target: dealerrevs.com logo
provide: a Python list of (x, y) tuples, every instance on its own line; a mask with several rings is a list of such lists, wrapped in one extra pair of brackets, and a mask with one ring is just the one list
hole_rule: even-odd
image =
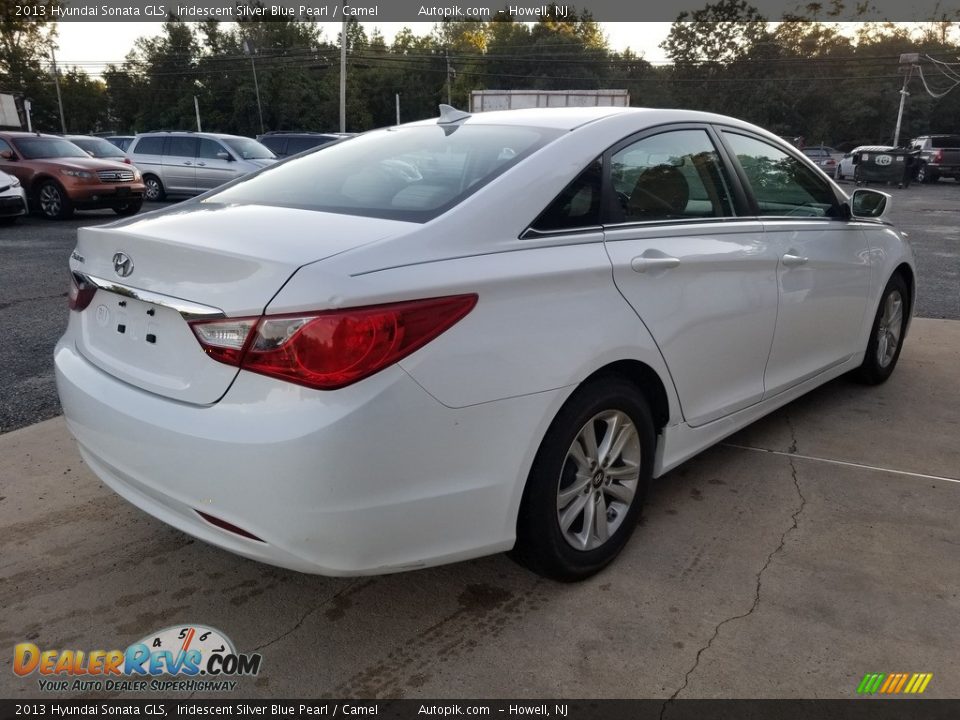
[(234, 690), (239, 682), (231, 678), (258, 675), (263, 657), (259, 653), (238, 654), (231, 640), (221, 631), (203, 625), (190, 624), (170, 627), (148, 635), (123, 650), (107, 650), (43, 649), (32, 643), (20, 643), (15, 646), (13, 672), (23, 678), (37, 674), (40, 691), (111, 691), (115, 692), (170, 691), (219, 691)]

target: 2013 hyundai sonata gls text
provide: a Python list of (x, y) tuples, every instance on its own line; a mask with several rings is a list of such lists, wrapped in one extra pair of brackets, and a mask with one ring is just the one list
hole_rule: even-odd
[(71, 261), (70, 325), (56, 349), (57, 380), (65, 417), (90, 468), (117, 493), (168, 524), (238, 554), (297, 570), (334, 575), (385, 573), (508, 551), (535, 571), (564, 581), (586, 577), (614, 559), (635, 527), (649, 481), (755, 419), (848, 370), (870, 384), (886, 380), (897, 362), (914, 303), (914, 264), (909, 245), (885, 218), (888, 196), (866, 189), (848, 197), (800, 153), (763, 129), (730, 118), (687, 111), (616, 108), (541, 109), (468, 115), (445, 107), (440, 118), (382, 130), (284, 162), (178, 206), (106, 226), (82, 228)]

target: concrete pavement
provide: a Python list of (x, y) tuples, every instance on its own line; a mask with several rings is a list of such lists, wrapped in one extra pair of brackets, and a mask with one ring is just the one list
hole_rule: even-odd
[(11, 672), (13, 644), (27, 640), (46, 648), (119, 649), (149, 633), (175, 623), (197, 622), (223, 629), (242, 652), (258, 651), (265, 657), (259, 678), (242, 680), (236, 697), (661, 697), (851, 697), (865, 672), (933, 672), (925, 697), (960, 697), (958, 665), (960, 456), (960, 321), (915, 320), (897, 371), (886, 385), (869, 389), (840, 378), (688, 462), (658, 482), (637, 532), (615, 565), (584, 584), (560, 585), (536, 578), (502, 556), (402, 575), (344, 580), (302, 575), (241, 559), (183, 535), (131, 507), (100, 484), (81, 462), (60, 418), (0, 435), (0, 698), (37, 696), (36, 675), (23, 681)]

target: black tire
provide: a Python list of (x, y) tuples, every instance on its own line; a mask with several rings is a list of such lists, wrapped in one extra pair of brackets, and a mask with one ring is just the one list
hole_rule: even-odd
[(158, 202), (163, 201), (166, 197), (166, 193), (163, 185), (160, 179), (156, 176), (151, 174), (143, 175), (143, 181), (145, 186), (144, 199), (148, 201)]
[[(863, 363), (854, 373), (855, 379), (864, 384), (875, 385), (883, 383), (889, 378), (896, 366), (902, 349), (910, 307), (911, 300), (906, 282), (898, 272), (892, 276), (884, 290), (872, 325)], [(894, 304), (899, 295), (900, 309), (898, 320), (898, 330), (892, 330), (886, 326), (881, 333), (882, 325), (889, 320), (888, 302), (892, 295)], [(892, 353), (888, 352), (891, 339), (891, 332), (896, 335), (896, 346)], [(881, 348), (881, 335), (885, 335), (887, 345)]]
[[(648, 402), (633, 384), (617, 376), (598, 377), (579, 388), (562, 407), (544, 437), (531, 469), (518, 515), (516, 544), (511, 554), (512, 558), (539, 575), (563, 582), (582, 580), (598, 572), (619, 554), (637, 525), (652, 474), (655, 449), (655, 433)], [(570, 456), (575, 447), (584, 449), (579, 439), (590, 423), (601, 447), (603, 435), (596, 435), (596, 431), (617, 433), (613, 423), (601, 417), (605, 414), (629, 419), (636, 432), (608, 466), (595, 464), (578, 478), (578, 463)], [(640, 468), (630, 502), (626, 505), (618, 499), (629, 486), (606, 475), (607, 471), (630, 474), (631, 467)], [(609, 521), (603, 525), (605, 535), (614, 526), (604, 542), (587, 525), (588, 505), (592, 505), (591, 517), (600, 508), (607, 508), (599, 517)], [(574, 519), (566, 534), (561, 528), (560, 494), (563, 489), (573, 494), (567, 508)], [(578, 549), (566, 538), (578, 528), (590, 542), (598, 542), (598, 546)], [(579, 512), (574, 507), (581, 499), (584, 504)], [(627, 455), (634, 456), (628, 466)], [(627, 427), (623, 418), (620, 430)]]
[(138, 199), (113, 208), (114, 212), (118, 215), (123, 216), (129, 216), (135, 214), (141, 210), (143, 203), (143, 199)]
[(72, 202), (63, 188), (56, 181), (48, 180), (40, 184), (36, 193), (36, 206), (38, 211), (43, 217), (53, 220), (64, 220), (72, 217), (74, 210)]
[(935, 171), (931, 170), (925, 163), (920, 165), (917, 171), (916, 178), (917, 182), (924, 184), (936, 182), (939, 179)]

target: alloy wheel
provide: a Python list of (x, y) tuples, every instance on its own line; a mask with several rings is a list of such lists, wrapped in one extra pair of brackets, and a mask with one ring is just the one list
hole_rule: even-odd
[(884, 309), (877, 330), (877, 363), (882, 368), (887, 367), (893, 359), (899, 345), (902, 331), (903, 319), (903, 300), (899, 290), (894, 290), (888, 294), (884, 302)]
[(59, 190), (53, 184), (48, 184), (41, 188), (39, 196), (41, 208), (44, 214), (49, 217), (59, 217), (62, 207), (62, 198)]
[(568, 450), (559, 478), (557, 496), (557, 519), (564, 538), (569, 545), (577, 550), (588, 551), (602, 547), (620, 526), (636, 496), (641, 468), (641, 447), (637, 429), (628, 415), (620, 410), (609, 410), (597, 414), (582, 427)]

